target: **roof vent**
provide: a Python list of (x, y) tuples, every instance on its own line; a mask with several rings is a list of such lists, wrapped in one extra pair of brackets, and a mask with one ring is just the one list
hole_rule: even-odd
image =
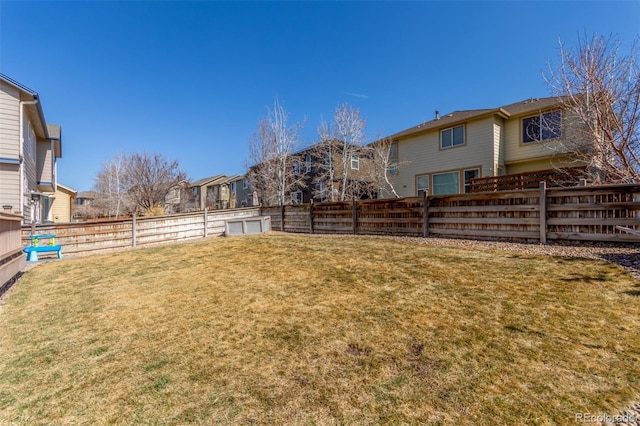
[(439, 112), (439, 110), (436, 110), (435, 113), (435, 119), (438, 120), (440, 119)]

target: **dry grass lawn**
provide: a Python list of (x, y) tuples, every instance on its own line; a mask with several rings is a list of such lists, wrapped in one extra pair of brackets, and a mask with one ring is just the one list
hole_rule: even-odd
[(640, 396), (640, 307), (636, 282), (618, 266), (596, 261), (532, 256), (496, 251), (436, 247), (397, 240), (360, 237), (320, 238), (287, 234), (223, 239), (58, 261), (40, 265), (23, 276), (0, 309), (0, 424), (406, 424), (575, 424), (575, 413), (615, 414)]

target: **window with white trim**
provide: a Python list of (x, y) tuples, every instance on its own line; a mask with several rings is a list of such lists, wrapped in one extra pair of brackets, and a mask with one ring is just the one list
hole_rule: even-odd
[(417, 176), (416, 180), (417, 196), (421, 196), (426, 192), (428, 196), (429, 190), (429, 175), (423, 175), (421, 176)]
[(433, 195), (456, 194), (460, 193), (460, 174), (458, 171), (445, 173), (433, 174), (432, 178), (433, 182), (432, 193)]
[(301, 167), (300, 160), (296, 159), (294, 162), (294, 173), (296, 174), (300, 174), (301, 172)]
[(522, 119), (522, 142), (525, 143), (537, 142), (562, 137), (562, 114), (560, 110), (555, 110), (528, 117)]
[(359, 156), (355, 155), (353, 155), (352, 154), (350, 164), (351, 162), (351, 169), (355, 170), (359, 170)]
[(312, 159), (310, 154), (307, 154), (305, 158), (305, 169), (306, 173), (310, 173), (312, 170)]
[(249, 185), (249, 183), (247, 179), (246, 179), (244, 180), (243, 181), (243, 189), (248, 189)]
[(464, 125), (457, 126), (447, 129), (441, 131), (440, 146), (442, 148), (448, 148), (465, 144)]
[(473, 168), (475, 169), (470, 169), (464, 170), (464, 191), (465, 193), (469, 193), (471, 188), (471, 180), (480, 176), (480, 172), (479, 168)]

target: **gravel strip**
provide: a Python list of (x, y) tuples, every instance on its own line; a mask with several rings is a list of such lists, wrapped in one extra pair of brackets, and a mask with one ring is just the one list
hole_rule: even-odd
[[(640, 244), (626, 243), (617, 244), (586, 242), (581, 244), (554, 242), (548, 244), (532, 243), (526, 243), (514, 241), (494, 240), (476, 240), (452, 238), (422, 237), (372, 236), (341, 234), (306, 234), (313, 237), (330, 238), (335, 237), (374, 238), (392, 239), (420, 244), (437, 245), (451, 247), (492, 249), (536, 255), (545, 255), (603, 260), (619, 265), (626, 269), (640, 283)], [(291, 234), (272, 230), (270, 233), (284, 235)]]

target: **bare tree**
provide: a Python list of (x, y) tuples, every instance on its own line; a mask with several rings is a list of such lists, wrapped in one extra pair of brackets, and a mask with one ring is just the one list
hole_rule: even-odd
[(128, 198), (125, 175), (129, 158), (122, 153), (118, 153), (115, 157), (104, 162), (95, 179), (94, 190), (100, 197), (94, 201), (93, 208), (101, 212), (101, 214), (109, 218), (114, 217), (117, 219), (122, 212), (128, 212), (130, 205), (130, 201)]
[(314, 145), (311, 151), (311, 155), (315, 158), (313, 162), (315, 169), (313, 175), (313, 186), (312, 193), (314, 197), (323, 201), (337, 201), (340, 193), (338, 189), (339, 187), (336, 177), (336, 161), (338, 158), (337, 154), (339, 149), (340, 143), (334, 136), (329, 124), (324, 119), (319, 127), (318, 131), (320, 138), (320, 142)]
[(397, 143), (389, 138), (379, 138), (375, 142), (369, 145), (371, 153), (370, 154), (373, 164), (371, 168), (371, 181), (375, 183), (378, 195), (386, 196), (390, 193), (393, 197), (400, 198), (400, 196), (396, 191), (394, 185), (394, 181), (399, 169), (404, 163), (399, 162), (397, 155)]
[(258, 132), (249, 139), (250, 163), (248, 175), (252, 188), (257, 191), (263, 204), (270, 205), (281, 205), (290, 202), (290, 196), (292, 189), (299, 188), (304, 185), (303, 176), (295, 170), (295, 161), (301, 161), (293, 155), (299, 143), (299, 132), (302, 127), (301, 122), (290, 126), (288, 122), (288, 113), (276, 98), (272, 109), (268, 109), (268, 118), (261, 120), (258, 124)]
[(315, 187), (314, 192), (317, 197), (331, 201), (343, 201), (372, 195), (371, 181), (367, 177), (367, 167), (371, 167), (370, 151), (365, 144), (365, 133), (366, 121), (362, 116), (359, 109), (344, 104), (336, 108), (332, 122), (328, 124), (324, 121), (319, 128), (320, 142), (315, 146), (314, 155), (318, 160), (315, 178)]
[(186, 180), (186, 174), (180, 170), (180, 166), (178, 160), (170, 160), (157, 153), (152, 154), (144, 153), (143, 154), (135, 153), (128, 158), (125, 176), (125, 182), (130, 196), (138, 210), (146, 214), (151, 214), (163, 211), (167, 194), (182, 181)]
[[(594, 34), (589, 40), (586, 36), (579, 40), (575, 49), (569, 49), (560, 41), (559, 62), (554, 66), (550, 65), (545, 79), (553, 92), (560, 98), (567, 116), (577, 119), (578, 123), (573, 127), (574, 137), (564, 138), (559, 150), (573, 153), (579, 162), (586, 164), (590, 179), (596, 182), (640, 182), (640, 72), (638, 60), (638, 40), (634, 41), (627, 52), (623, 52), (620, 40), (614, 36), (605, 37)], [(556, 128), (556, 123), (546, 123), (548, 128)]]

